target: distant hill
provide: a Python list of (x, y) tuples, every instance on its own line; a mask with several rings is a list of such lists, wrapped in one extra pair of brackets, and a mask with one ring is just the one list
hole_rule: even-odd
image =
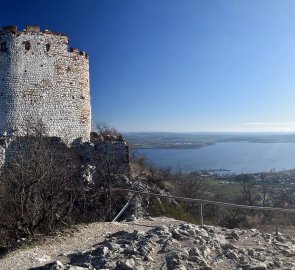
[(236, 142), (243, 141), (255, 143), (280, 143), (295, 142), (295, 134), (291, 133), (183, 133), (161, 132), (134, 132), (130, 133), (125, 133), (125, 136), (133, 148), (151, 149), (156, 148), (165, 148), (186, 149), (199, 148), (214, 144), (218, 142)]

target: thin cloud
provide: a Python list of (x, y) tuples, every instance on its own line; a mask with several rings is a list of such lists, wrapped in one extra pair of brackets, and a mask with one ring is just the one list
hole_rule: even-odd
[(247, 123), (242, 123), (245, 125), (295, 125), (295, 122), (245, 122)]

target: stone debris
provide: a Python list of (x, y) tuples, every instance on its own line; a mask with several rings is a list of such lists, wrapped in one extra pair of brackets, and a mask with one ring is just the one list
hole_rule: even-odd
[(158, 226), (147, 231), (143, 232), (136, 230), (133, 232), (119, 231), (115, 233), (107, 235), (104, 241), (83, 252), (78, 252), (67, 255), (67, 262), (56, 261), (41, 267), (30, 269), (41, 270), (84, 270), (105, 269), (128, 270), (162, 269), (167, 270), (182, 270), (191, 269), (202, 270), (225, 269), (254, 270), (277, 269), (295, 269), (295, 239), (289, 236), (270, 234), (264, 234), (256, 230), (225, 229), (220, 227), (208, 226), (201, 227), (197, 225), (183, 223)]

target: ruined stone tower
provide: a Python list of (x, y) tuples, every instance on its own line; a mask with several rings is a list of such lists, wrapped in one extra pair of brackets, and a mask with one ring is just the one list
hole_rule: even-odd
[(70, 143), (76, 140), (89, 141), (91, 129), (91, 111), (89, 85), (89, 68), (88, 55), (83, 52), (76, 49), (69, 49), (68, 44), (68, 37), (64, 34), (52, 32), (47, 30), (40, 32), (40, 27), (27, 26), (25, 30), (19, 32), (16, 26), (5, 26), (0, 31), (0, 135), (7, 134), (22, 135), (26, 122), (42, 121), (46, 128), (49, 136), (61, 137), (64, 141)]

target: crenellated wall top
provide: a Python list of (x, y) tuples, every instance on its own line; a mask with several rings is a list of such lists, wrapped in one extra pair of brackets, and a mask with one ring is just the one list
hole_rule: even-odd
[[(39, 26), (26, 26), (25, 30), (19, 31), (17, 27), (18, 26), (12, 25), (9, 26), (3, 26), (0, 30), (0, 42), (1, 47), (5, 47), (6, 44), (1, 44), (7, 42), (5, 41), (1, 41), (1, 40), (5, 39), (5, 36), (10, 35), (17, 37), (21, 36), (32, 35), (38, 35), (41, 37), (49, 37), (47, 38), (54, 37), (58, 39), (58, 40), (62, 40), (62, 43), (67, 44), (68, 44), (69, 40), (68, 36), (66, 34), (58, 32), (54, 32), (50, 30), (45, 29), (42, 33)], [(74, 55), (82, 56), (88, 59), (88, 54), (84, 51), (81, 50), (68, 47), (68, 51)]]

